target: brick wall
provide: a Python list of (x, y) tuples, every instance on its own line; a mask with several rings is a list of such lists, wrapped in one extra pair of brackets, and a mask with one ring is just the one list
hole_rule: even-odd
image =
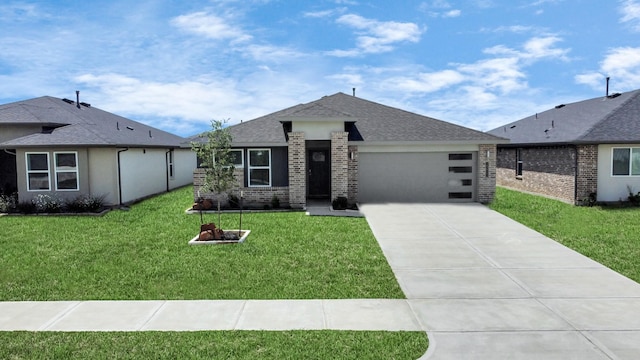
[(521, 148), (521, 157), (523, 164), (522, 176), (516, 178), (516, 148), (499, 148), (497, 159), (497, 184), (503, 186), (519, 190), (538, 194), (562, 200), (567, 202), (574, 203), (575, 193), (575, 177), (576, 149), (571, 146), (545, 146), (547, 147)]
[(331, 200), (341, 197), (348, 197), (348, 172), (349, 167), (348, 160), (348, 132), (331, 132)]
[(578, 172), (576, 178), (576, 204), (581, 204), (583, 200), (588, 199), (590, 194), (597, 192), (597, 179), (598, 145), (577, 145), (577, 156)]
[(289, 132), (288, 151), (289, 187), (289, 201), (292, 208), (306, 208), (306, 159), (305, 136), (304, 132)]
[(357, 202), (358, 196), (358, 146), (348, 146), (348, 196), (347, 196), (350, 203), (354, 203)]
[(488, 203), (492, 201), (495, 195), (496, 177), (496, 144), (486, 144), (484, 145), (479, 145), (477, 179), (478, 177), (477, 195), (476, 197), (478, 202), (484, 203)]
[(232, 188), (228, 193), (216, 194), (208, 191), (203, 188), (205, 176), (205, 170), (199, 168), (194, 170), (194, 203), (200, 197), (212, 200), (216, 205), (219, 198), (222, 206), (228, 205), (228, 199), (229, 193), (239, 198), (242, 193), (244, 199), (243, 204), (248, 207), (254, 207), (261, 208), (265, 205), (270, 205), (274, 195), (279, 199), (281, 207), (286, 207), (290, 205), (289, 196), (289, 187), (245, 187), (240, 185), (244, 183), (244, 173), (243, 169), (236, 169), (234, 173), (237, 180), (237, 185)]

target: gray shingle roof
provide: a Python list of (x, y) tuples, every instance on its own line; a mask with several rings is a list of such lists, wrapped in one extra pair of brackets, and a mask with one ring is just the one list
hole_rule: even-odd
[(640, 143), (640, 90), (636, 90), (613, 97), (600, 97), (555, 107), (551, 109), (525, 118), (489, 131), (488, 133), (498, 136), (509, 138), (512, 144), (566, 144), (589, 143)]
[(183, 147), (186, 139), (161, 130), (90, 106), (83, 106), (77, 107), (75, 103), (71, 104), (54, 97), (45, 96), (28, 100), (8, 104), (0, 105), (0, 128), (5, 124), (38, 125), (56, 127), (51, 133), (37, 133), (4, 142), (0, 146), (6, 148), (56, 146), (109, 146), (132, 147)]
[(436, 143), (447, 142), (474, 142), (495, 143), (506, 142), (506, 140), (492, 135), (443, 121), (391, 107), (342, 93), (337, 93), (306, 104), (301, 104), (229, 127), (235, 144), (286, 144), (285, 136), (282, 123), (298, 118), (314, 118), (330, 120), (337, 118), (350, 122), (355, 122), (355, 126), (365, 142), (432, 142)]

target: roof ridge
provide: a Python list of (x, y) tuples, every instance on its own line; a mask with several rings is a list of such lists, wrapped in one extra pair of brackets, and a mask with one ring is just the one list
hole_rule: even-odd
[[(588, 137), (596, 128), (617, 114), (620, 109), (622, 109), (629, 103), (638, 97), (640, 97), (640, 89), (628, 92), (631, 94), (628, 99), (622, 102), (599, 121), (595, 123), (589, 128), (584, 131), (581, 135), (576, 138), (576, 140), (581, 140)], [(596, 100), (599, 98), (594, 98), (590, 100)]]

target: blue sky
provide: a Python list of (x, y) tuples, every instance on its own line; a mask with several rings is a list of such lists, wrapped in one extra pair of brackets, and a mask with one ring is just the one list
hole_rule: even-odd
[(445, 0), (407, 1), (327, 0), (309, 1), (277, 0), (137, 0), (54, 0), (24, 1), (4, 0), (0, 5), (0, 104), (46, 95), (75, 99), (75, 90), (81, 90), (81, 100), (100, 108), (186, 137), (207, 129), (212, 118), (235, 123), (338, 92), (351, 93), (354, 86), (359, 97), (484, 131), (560, 104), (605, 95), (605, 76), (611, 76), (611, 93), (640, 89), (640, 0)]

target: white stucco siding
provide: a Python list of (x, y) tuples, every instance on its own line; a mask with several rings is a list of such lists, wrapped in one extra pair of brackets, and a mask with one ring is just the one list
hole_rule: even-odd
[(174, 174), (173, 178), (170, 178), (170, 189), (173, 189), (193, 183), (193, 172), (197, 165), (196, 154), (190, 149), (177, 149), (173, 151), (174, 161)]
[(292, 125), (292, 132), (305, 132), (305, 140), (331, 140), (331, 132), (344, 131), (344, 121), (339, 121), (331, 122), (333, 121), (311, 122), (298, 122), (294, 121)]
[(117, 149), (111, 148), (92, 148), (88, 150), (89, 174), (89, 186), (91, 195), (98, 197), (103, 195), (105, 205), (114, 205), (118, 204), (118, 189), (117, 166)]
[(128, 150), (120, 153), (121, 198), (121, 202), (126, 203), (151, 195), (163, 192), (167, 190), (167, 186), (166, 149), (149, 149), (131, 148)]
[(628, 186), (635, 193), (640, 192), (640, 176), (612, 176), (613, 148), (625, 148), (640, 147), (638, 144), (617, 144), (615, 145), (599, 145), (598, 150), (598, 167), (597, 198), (598, 201), (610, 202), (622, 200), (626, 201), (629, 194)]

